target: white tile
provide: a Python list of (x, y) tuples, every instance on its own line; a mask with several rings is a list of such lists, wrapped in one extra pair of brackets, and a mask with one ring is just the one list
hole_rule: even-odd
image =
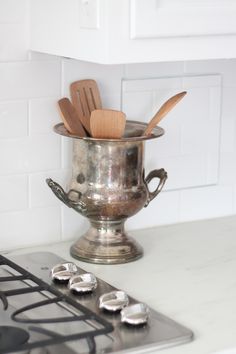
[(0, 0), (0, 23), (19, 23), (25, 21), (27, 17), (28, 1), (29, 0)]
[(236, 147), (236, 119), (232, 118), (233, 119), (223, 119), (221, 125), (221, 138), (220, 151), (223, 153), (231, 153), (235, 151)]
[(96, 80), (98, 85), (102, 101), (103, 101), (103, 95), (107, 95), (116, 93), (120, 93), (121, 79), (123, 75), (123, 65), (104, 65), (85, 62), (74, 60), (64, 60), (64, 95), (69, 97), (69, 87), (71, 83), (78, 80), (87, 79), (92, 79)]
[(219, 73), (223, 72), (224, 64), (224, 60), (201, 60), (197, 61), (186, 61), (184, 65), (184, 72), (190, 74), (196, 74)]
[(150, 140), (145, 142), (145, 161), (147, 162), (144, 164), (150, 168), (155, 168), (159, 158), (160, 157), (165, 158), (163, 157), (175, 156), (180, 154), (180, 126), (177, 126), (176, 129), (168, 129), (171, 123), (167, 118), (164, 122), (159, 125), (166, 131), (164, 135), (156, 139)]
[(222, 87), (218, 86), (219, 87), (213, 87), (209, 88), (209, 118), (211, 121), (215, 121), (220, 119), (222, 112)]
[(208, 153), (213, 152), (218, 153), (220, 144), (219, 135), (219, 123), (211, 123), (208, 119), (204, 124), (200, 125), (198, 121), (192, 121), (187, 124), (182, 124), (181, 129), (181, 150), (183, 154), (200, 153)]
[(61, 57), (53, 55), (37, 52), (33, 51), (29, 51), (29, 60), (36, 61), (52, 61), (56, 60), (61, 61), (62, 59)]
[(57, 102), (59, 97), (55, 98), (51, 98), (37, 99), (30, 100), (29, 107), (29, 120), (30, 124), (29, 131), (30, 135), (49, 133), (53, 132), (54, 125), (61, 122), (61, 118), (59, 112)]
[(71, 176), (71, 172), (67, 170), (59, 170), (55, 171), (51, 171), (31, 174), (29, 177), (29, 183), (30, 203), (30, 207), (34, 208), (34, 207), (57, 206), (61, 206), (62, 202), (57, 198), (47, 184), (46, 181), (47, 178), (50, 178), (61, 185), (63, 189), (67, 190), (66, 186)]
[(48, 244), (61, 241), (61, 232), (60, 207), (49, 207), (47, 208), (41, 208), (29, 209), (21, 212), (1, 213), (0, 216), (1, 240), (1, 250), (21, 248), (27, 246), (33, 245)]
[(221, 73), (222, 75), (223, 86), (226, 87), (236, 87), (236, 60), (234, 59), (230, 59), (226, 60), (216, 60), (194, 61), (189, 61), (185, 62), (185, 73), (196, 74), (217, 73)]
[(232, 59), (228, 60), (225, 60), (224, 62), (223, 79), (223, 83), (224, 87), (236, 87), (236, 59)]
[(147, 228), (158, 225), (175, 223), (179, 221), (179, 192), (166, 192), (162, 191), (146, 208), (144, 208), (135, 215), (127, 220), (127, 229), (133, 230), (143, 228)]
[(230, 120), (235, 120), (236, 118), (236, 107), (235, 103), (236, 93), (236, 87), (229, 87), (231, 88), (225, 87), (227, 88), (223, 88), (222, 103), (222, 119), (225, 120), (229, 119)]
[(181, 75), (183, 74), (184, 64), (183, 62), (164, 62), (162, 63), (147, 63), (133, 64), (129, 64), (125, 65), (125, 77), (128, 79), (136, 78), (134, 79), (143, 78), (150, 78), (166, 76), (170, 76)]
[(8, 211), (21, 210), (28, 208), (28, 175), (10, 175), (8, 176), (0, 176), (0, 212)]
[[(168, 174), (168, 178), (165, 189), (167, 190), (188, 188), (196, 186), (207, 185), (207, 156), (204, 154), (193, 154), (189, 155), (163, 156), (157, 156), (156, 168), (157, 166), (159, 168), (164, 167)], [(147, 171), (153, 168), (148, 167)], [(212, 183), (216, 183), (213, 179)]]
[(184, 76), (183, 79), (183, 87), (186, 88), (192, 88), (211, 87), (215, 87), (221, 86), (221, 76), (219, 75), (206, 75), (204, 76)]
[(144, 79), (122, 80), (122, 89), (123, 93), (130, 92), (155, 91), (160, 90), (164, 90), (168, 89), (169, 90), (178, 89), (182, 87), (182, 77), (172, 77), (170, 78), (160, 78)]
[(180, 203), (181, 221), (186, 221), (191, 220), (202, 219), (227, 215), (233, 214), (233, 188), (230, 186), (214, 186), (212, 187), (200, 188), (189, 190), (185, 190), (180, 192)]
[(90, 225), (87, 218), (84, 217), (78, 213), (74, 210), (63, 205), (62, 210), (62, 240), (76, 240), (85, 233), (88, 229)]
[(44, 97), (56, 97), (60, 96), (60, 62), (56, 61), (46, 62), (48, 61), (32, 62), (0, 63), (0, 98), (1, 100), (29, 98)]
[(64, 137), (63, 136), (61, 140), (62, 142), (62, 167), (66, 169), (71, 169), (72, 167), (73, 149), (73, 140), (69, 138)]
[(236, 183), (233, 188), (233, 212), (235, 215), (236, 211)]
[(211, 152), (213, 153), (208, 152), (208, 153), (206, 156), (206, 185), (218, 184), (219, 182), (220, 161), (220, 156), (218, 152)]
[(222, 152), (220, 156), (220, 160), (219, 179), (219, 184), (224, 185), (234, 185), (236, 182), (236, 153), (235, 151), (230, 153), (224, 152), (226, 153)]
[(115, 92), (113, 95), (112, 93), (108, 95), (103, 95), (102, 100), (103, 107), (108, 109), (121, 110), (121, 97), (120, 92)]
[(0, 24), (0, 44), (1, 42), (0, 51), (0, 62), (12, 61), (27, 60), (28, 56), (28, 50), (29, 44), (27, 28), (24, 24)]
[(28, 105), (27, 101), (9, 101), (7, 102), (0, 102), (0, 125), (2, 128), (0, 131), (0, 137), (5, 138), (26, 137), (28, 133)]
[(0, 174), (3, 175), (16, 173), (23, 173), (30, 172), (43, 171), (60, 168), (61, 159), (60, 150), (60, 137), (55, 134), (48, 135), (38, 135), (31, 138), (24, 139), (20, 139), (4, 140), (0, 141), (0, 151), (4, 151), (5, 153), (0, 154), (0, 167), (1, 165)]
[(134, 120), (142, 121), (143, 122), (148, 121), (152, 118), (153, 114), (153, 96), (152, 92), (148, 91), (150, 92), (126, 92), (123, 96), (122, 107), (122, 111), (125, 112), (127, 119)]

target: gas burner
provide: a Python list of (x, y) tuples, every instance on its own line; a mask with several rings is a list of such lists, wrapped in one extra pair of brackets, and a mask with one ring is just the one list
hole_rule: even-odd
[[(118, 290), (96, 277), (96, 285), (90, 293), (79, 294), (72, 292), (66, 282), (58, 283), (53, 280), (50, 271), (55, 265), (67, 264), (71, 263), (51, 253), (34, 253), (8, 258), (0, 255), (0, 298), (4, 304), (0, 305), (0, 353), (24, 352), (28, 353), (37, 348), (44, 350), (48, 354), (103, 353), (121, 353), (156, 350), (190, 341), (193, 336), (191, 331), (157, 312), (149, 308), (148, 315), (143, 313), (143, 307), (139, 304), (138, 312), (139, 318), (145, 315), (145, 321), (139, 321), (138, 325), (128, 326), (137, 314), (133, 312), (137, 307), (132, 307), (139, 302), (127, 294), (124, 299), (120, 299)], [(104, 293), (107, 297), (102, 298), (106, 304), (113, 303), (115, 300), (117, 307), (120, 300), (127, 300), (123, 306), (127, 306), (128, 302), (130, 307), (126, 308), (125, 315), (126, 319), (124, 324), (124, 311), (106, 311), (99, 307), (99, 300)], [(80, 268), (69, 268), (65, 271), (72, 271), (71, 276), (75, 271), (82, 279), (86, 278), (86, 271)], [(59, 272), (65, 270), (60, 268)]]
[(7, 350), (10, 351), (14, 351), (19, 346), (26, 343), (30, 337), (28, 332), (27, 331), (17, 327), (9, 326), (0, 326), (0, 353), (2, 353)]

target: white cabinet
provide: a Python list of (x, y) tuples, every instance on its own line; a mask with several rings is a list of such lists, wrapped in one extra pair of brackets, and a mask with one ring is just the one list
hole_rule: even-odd
[(99, 63), (109, 64), (168, 61), (223, 58), (236, 58), (236, 0), (230, 0), (30, 0), (31, 10), (30, 14), (31, 24), (31, 49), (37, 51)]

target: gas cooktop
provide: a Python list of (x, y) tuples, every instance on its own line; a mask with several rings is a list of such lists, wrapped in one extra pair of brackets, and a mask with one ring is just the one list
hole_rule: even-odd
[[(0, 353), (11, 353), (16, 352), (38, 354), (110, 353), (142, 353), (161, 349), (190, 341), (193, 337), (193, 332), (163, 315), (151, 309), (148, 322), (144, 324), (136, 326), (129, 325), (121, 322), (120, 312), (111, 313), (99, 308), (98, 302), (101, 295), (118, 289), (97, 278), (97, 287), (92, 293), (78, 294), (71, 292), (65, 284), (52, 282), (50, 271), (56, 264), (67, 262), (53, 253), (34, 253), (7, 258), (0, 255), (0, 298), (2, 303), (0, 310)], [(130, 304), (136, 304), (138, 300), (129, 297)], [(84, 269), (78, 268), (79, 275), (85, 273)]]

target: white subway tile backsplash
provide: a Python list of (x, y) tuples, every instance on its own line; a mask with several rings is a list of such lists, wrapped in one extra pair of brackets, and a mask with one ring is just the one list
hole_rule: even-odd
[(171, 90), (178, 89), (183, 86), (182, 85), (183, 79), (182, 77), (173, 77), (169, 78), (157, 78), (147, 79), (127, 80), (123, 80), (122, 85), (122, 89), (123, 95), (127, 92), (141, 92), (146, 91), (146, 92), (150, 91), (153, 92), (162, 90), (166, 90), (170, 91)]
[(131, 79), (148, 78), (173, 76), (182, 75), (184, 71), (184, 63), (182, 62), (163, 62), (159, 63), (147, 63), (133, 64), (129, 64), (125, 65), (125, 78), (127, 79)]
[(7, 176), (0, 176), (0, 212), (19, 210), (23, 210), (28, 208), (28, 175), (9, 175)]
[(229, 215), (233, 213), (233, 186), (213, 186), (211, 187), (200, 188), (189, 190), (184, 190), (180, 192), (180, 214), (181, 212), (180, 221), (186, 221), (196, 219), (203, 219), (220, 216)]
[(0, 175), (13, 174), (25, 173), (30, 172), (45, 171), (60, 168), (61, 163), (60, 152), (60, 137), (56, 135), (51, 134), (45, 135), (32, 136), (32, 138), (18, 139), (0, 140), (0, 151), (8, 152), (0, 155), (0, 167), (1, 165)]
[(236, 182), (236, 162), (235, 164), (236, 158), (236, 151), (230, 153), (226, 153), (222, 152), (220, 156), (220, 160), (219, 179), (219, 184), (222, 185), (234, 185)]
[(49, 61), (32, 62), (0, 63), (0, 100), (19, 99), (25, 99), (41, 97), (54, 97), (60, 96), (60, 61)]
[[(168, 179), (166, 183), (165, 190), (181, 189), (199, 186), (207, 184), (207, 168), (206, 170), (207, 162), (207, 156), (204, 154), (188, 155), (164, 156), (157, 157), (157, 163), (158, 167), (164, 167), (168, 173)], [(211, 183), (216, 183), (215, 178)], [(213, 176), (216, 178), (218, 176)]]
[(120, 110), (121, 108), (121, 98), (120, 91), (119, 93), (106, 95), (104, 94), (103, 93), (102, 99), (102, 103), (103, 107), (109, 109)]
[(150, 112), (153, 112), (153, 95), (151, 91), (147, 92), (143, 91), (141, 92), (128, 92), (124, 95), (122, 103), (123, 111), (125, 112), (127, 119), (133, 120), (144, 121), (144, 122), (150, 120), (153, 114)]
[(73, 168), (72, 167), (72, 165), (73, 151), (72, 153), (73, 148), (73, 144), (72, 139), (64, 137), (61, 139), (62, 149), (62, 168), (69, 169)]
[(61, 241), (61, 219), (60, 221), (61, 214), (60, 207), (46, 207), (44, 208), (37, 208), (16, 212), (0, 213), (1, 237), (1, 244), (0, 249), (3, 250), (19, 248), (41, 244), (47, 244)]
[(28, 15), (28, 1), (30, 0), (0, 0), (0, 23), (20, 23), (25, 22)]
[(127, 229), (133, 229), (146, 228), (158, 225), (165, 224), (169, 224), (179, 222), (179, 193), (181, 192), (175, 191), (170, 192), (163, 192), (158, 195), (147, 207), (143, 209), (135, 216), (127, 220)]
[(219, 75), (208, 75), (206, 76), (183, 76), (183, 87), (190, 88), (201, 88), (206, 86), (207, 87), (217, 87), (221, 86), (221, 76)]
[(218, 73), (222, 73), (224, 68), (224, 60), (211, 60), (207, 61), (203, 60), (199, 60), (197, 61), (186, 61), (184, 64), (184, 73), (193, 74), (202, 74), (211, 73), (215, 74)]
[(235, 119), (226, 119), (222, 121), (221, 128), (221, 140), (220, 149), (222, 153), (230, 153), (235, 151), (236, 147), (236, 143), (235, 139), (236, 133), (236, 116)]
[(29, 131), (30, 135), (50, 133), (56, 134), (53, 131), (54, 125), (62, 121), (60, 115), (58, 107), (57, 102), (60, 97), (55, 98), (50, 98), (36, 99), (30, 100), (29, 107), (29, 120), (30, 124)]
[(74, 210), (65, 206), (62, 206), (62, 240), (66, 241), (67, 240), (75, 240), (79, 238), (81, 236), (87, 231), (89, 227), (89, 223), (87, 219), (86, 218), (82, 216)]
[(236, 87), (236, 60), (234, 59), (229, 59), (227, 60), (219, 60), (197, 61), (187, 61), (185, 64), (185, 70), (184, 68), (185, 73), (190, 73), (190, 74), (194, 73), (197, 74), (216, 73), (220, 73), (222, 74), (222, 78), (223, 86), (226, 87)]
[(61, 57), (53, 55), (37, 52), (33, 51), (29, 51), (28, 54), (28, 56), (29, 60), (36, 61), (54, 61), (56, 60), (61, 62), (62, 61)]
[(235, 120), (236, 118), (236, 107), (235, 103), (236, 95), (236, 87), (225, 87), (224, 89), (223, 87), (222, 104), (222, 117), (223, 121), (232, 119)]
[(28, 134), (28, 105), (27, 101), (15, 101), (1, 102), (0, 100), (0, 126), (5, 129), (0, 129), (0, 138), (10, 139), (18, 137), (26, 137)]
[[(0, 24), (0, 62), (13, 61), (27, 60), (28, 56), (28, 35), (26, 26), (23, 24)], [(7, 38), (7, 41), (4, 39)]]

